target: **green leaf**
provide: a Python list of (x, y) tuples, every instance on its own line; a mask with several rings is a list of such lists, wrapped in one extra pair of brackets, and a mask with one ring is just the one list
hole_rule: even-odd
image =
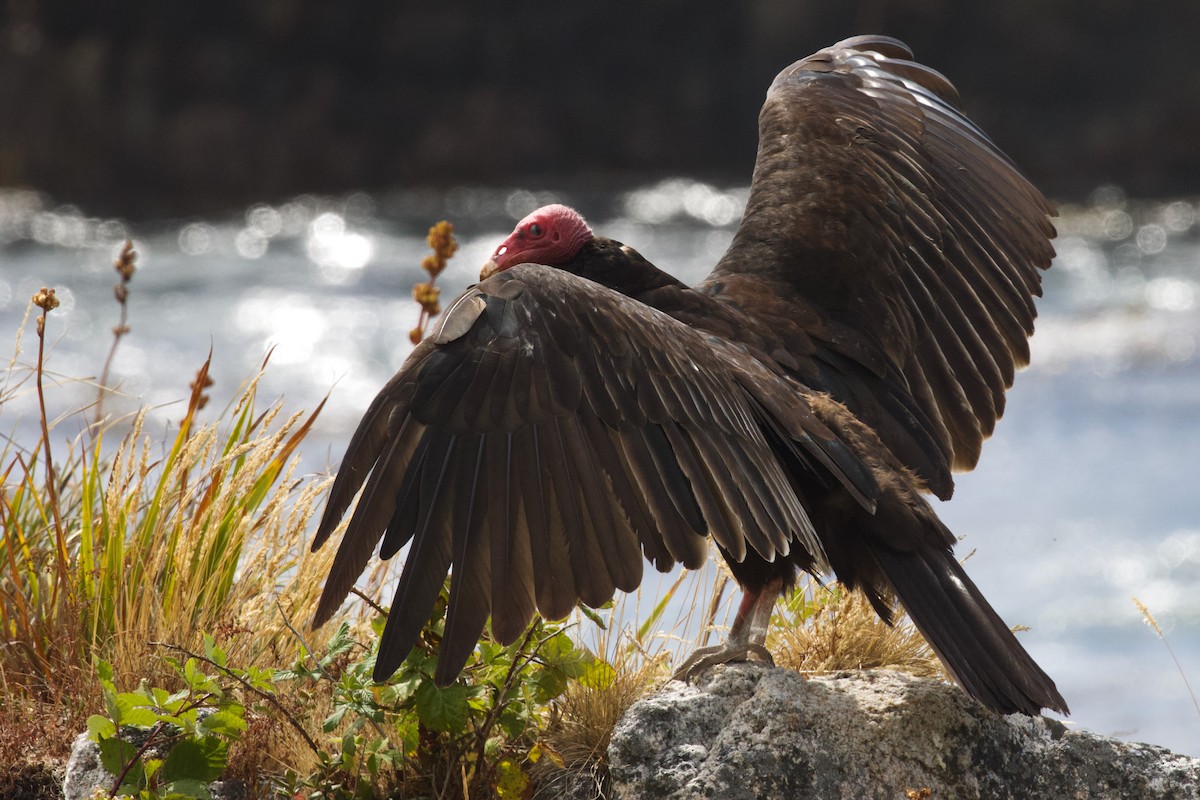
[(510, 758), (503, 758), (496, 765), (497, 778), (496, 791), (497, 796), (501, 798), (516, 798), (523, 797), (529, 783), (529, 778), (517, 762)]
[(184, 663), (183, 676), (187, 685), (192, 692), (207, 692), (221, 696), (222, 690), (214, 679), (199, 668), (195, 659), (190, 658)]
[(191, 693), (189, 690), (182, 690), (172, 694), (168, 697), (166, 702), (161, 706), (168, 711), (173, 712), (177, 712), (184, 702), (190, 697)]
[(226, 655), (224, 651), (216, 645), (215, 641), (211, 635), (203, 633), (205, 655), (209, 660), (222, 667), (226, 666)]
[(274, 683), (275, 677), (275, 670), (268, 668), (263, 668), (252, 666), (246, 670), (245, 679), (255, 688), (266, 693), (275, 694), (275, 689)]
[(509, 703), (499, 715), (498, 723), (501, 728), (510, 738), (515, 739), (524, 734), (531, 726), (531, 722), (528, 717), (523, 703)]
[(544, 663), (555, 665), (561, 660), (569, 658), (574, 654), (575, 648), (574, 644), (566, 633), (561, 631), (546, 640), (538, 651), (538, 656)]
[(563, 671), (550, 667), (546, 667), (533, 676), (530, 683), (535, 701), (541, 704), (547, 703), (559, 696), (567, 689), (567, 676)]
[(376, 701), (379, 705), (391, 707), (399, 707), (405, 703), (411, 698), (422, 681), (422, 677), (410, 676), (391, 683), (385, 684), (378, 689), (376, 696)]
[(377, 738), (368, 743), (369, 754), (367, 760), (368, 770), (372, 776), (378, 776), (380, 769), (384, 767), (390, 767), (394, 765), (397, 752), (391, 748), (387, 738)]
[(131, 708), (123, 714), (121, 725), (138, 727), (143, 728), (151, 728), (159, 722), (160, 716), (154, 709), (141, 706)]
[(105, 699), (110, 718), (118, 726), (125, 724), (126, 715), (133, 709), (132, 703), (127, 695), (105, 691)]
[(219, 778), (227, 763), (227, 744), (216, 737), (203, 737), (198, 739), (186, 739), (178, 743), (172, 748), (165, 761), (161, 774), (164, 781), (174, 783), (184, 780), (194, 780), (207, 783)]
[(208, 680), (208, 676), (199, 670), (195, 658), (190, 658), (185, 662), (184, 669), (184, 678), (188, 686), (194, 690), (202, 688), (203, 684)]
[(359, 715), (353, 720), (348, 727), (346, 733), (356, 733), (365, 727), (369, 717)]
[(437, 652), (432, 653), (415, 646), (409, 653), (402, 665), (399, 675), (406, 679), (412, 676), (416, 676), (427, 679), (431, 678), (435, 671), (438, 656)]
[(403, 755), (411, 756), (415, 755), (419, 745), (420, 737), (420, 730), (418, 719), (415, 715), (406, 715), (397, 721), (395, 728), (397, 734), (398, 748)]
[(111, 719), (101, 715), (90, 715), (87, 722), (89, 737), (92, 741), (99, 741), (103, 738), (110, 738), (116, 736), (116, 728)]
[(218, 734), (237, 740), (247, 727), (244, 717), (244, 707), (235, 704), (231, 704), (226, 706), (221, 710), (211, 714), (201, 721), (200, 728), (211, 733)]
[(102, 682), (112, 683), (114, 679), (113, 670), (111, 663), (104, 661), (99, 661), (96, 666), (97, 675)]
[(461, 684), (456, 684), (440, 689), (430, 680), (421, 684), (415, 693), (415, 705), (417, 713), (422, 723), (434, 730), (449, 732), (459, 732), (465, 729), (468, 715), (467, 688)]
[[(101, 739), (98, 743), (101, 763), (107, 771), (113, 775), (120, 775), (125, 769), (126, 765), (135, 760), (137, 749), (131, 743), (115, 737)], [(144, 772), (140, 763), (136, 763), (126, 774), (126, 783), (138, 787), (143, 782)]]
[(130, 707), (145, 707), (153, 704), (152, 699), (139, 692), (123, 692), (115, 695), (124, 701), (127, 701)]
[(615, 673), (611, 666), (598, 659), (587, 649), (576, 646), (566, 633), (559, 633), (545, 643), (539, 653), (540, 660), (549, 667), (562, 671), (567, 677), (575, 679), (591, 688), (605, 688), (610, 685)]
[(574, 676), (579, 683), (589, 688), (596, 689), (607, 689), (615, 679), (615, 669), (605, 661), (593, 657), (590, 661), (582, 665), (581, 670)]
[[(578, 610), (588, 619), (596, 625), (602, 630), (607, 630), (606, 624), (601, 616), (595, 610), (580, 601), (577, 606)], [(611, 601), (605, 605), (611, 608)]]
[(349, 623), (343, 622), (334, 633), (329, 642), (327, 651), (326, 660), (332, 660), (332, 658), (347, 652), (358, 644), (351, 634)]
[(348, 706), (340, 706), (333, 711), (322, 723), (322, 728), (323, 732), (328, 733), (332, 732), (340, 723), (348, 710)]

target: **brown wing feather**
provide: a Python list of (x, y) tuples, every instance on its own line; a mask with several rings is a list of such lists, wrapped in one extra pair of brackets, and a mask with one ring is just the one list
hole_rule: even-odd
[(513, 485), (513, 433), (505, 431), (487, 433), (487, 483), (493, 498), (491, 509), (491, 538), (493, 633), (500, 642), (507, 646), (519, 637), (532, 617), (536, 606), (530, 536), (523, 516), (524, 510), (518, 487)]
[(458, 675), (474, 648), (490, 612), (492, 591), (488, 501), (491, 494), (485, 490), (486, 472), (486, 439), (482, 434), (465, 439), (459, 450), (454, 474), (449, 477), (456, 483), (456, 494), (461, 496), (451, 512), (453, 549), (452, 554), (453, 571), (446, 620), (435, 680), (440, 685), (448, 685)]
[[(448, 571), (453, 576), (436, 681), (451, 682), (469, 657), (490, 612), (498, 640), (515, 641), (536, 609), (552, 619), (564, 616), (580, 601), (596, 606), (641, 583), (643, 553), (662, 571), (677, 563), (698, 568), (708, 557), (707, 535), (715, 534), (727, 551), (744, 555), (751, 548), (769, 561), (795, 550), (808, 551), (800, 562), (825, 564), (824, 552), (789, 475), (760, 426), (770, 413), (746, 386), (753, 378), (735, 358), (717, 353), (708, 336), (630, 298), (562, 271), (529, 265), (508, 270), (471, 290), (454, 304), (435, 339), (421, 345), (365, 416), (344, 461), (351, 467), (317, 533), (320, 542), (329, 536), (359, 485), (367, 484), (338, 551), (320, 606), (325, 619), (340, 604), (380, 538), (382, 558), (411, 543), (378, 656), (376, 677), (389, 676), (408, 653), (429, 614)], [(794, 409), (774, 427), (800, 448), (829, 432), (812, 413)], [(791, 394), (780, 376), (764, 372), (752, 381), (778, 382), (780, 396)], [(850, 483), (848, 467), (828, 480)], [(803, 406), (803, 397), (790, 397), (788, 407)]]
[(811, 387), (830, 392), (879, 432), (885, 443), (940, 497), (952, 493), (951, 469), (970, 469), (1004, 408), (1003, 392), (1012, 382), (1015, 368), (1026, 364), (1042, 270), (1050, 264), (1053, 208), (993, 143), (959, 111), (957, 93), (942, 75), (913, 61), (905, 45), (886, 36), (849, 39), (788, 67), (776, 77), (761, 111), (759, 153), (745, 216), (730, 248), (700, 289), (745, 308), (765, 294), (802, 306), (805, 314), (777, 320), (779, 328), (804, 326), (816, 350), (793, 354), (801, 363), (795, 371)]

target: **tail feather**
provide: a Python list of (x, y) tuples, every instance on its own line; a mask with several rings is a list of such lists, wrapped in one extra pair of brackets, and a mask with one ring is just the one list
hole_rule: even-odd
[(952, 675), (969, 694), (1000, 713), (1039, 714), (1044, 707), (1068, 714), (1067, 705), (1052, 680), (1034, 661), (968, 576), (950, 551), (930, 546), (902, 553), (880, 545), (871, 548), (876, 559), (906, 611)]

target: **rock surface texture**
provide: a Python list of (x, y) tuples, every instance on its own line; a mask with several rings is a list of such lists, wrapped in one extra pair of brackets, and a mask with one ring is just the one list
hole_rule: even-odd
[(714, 668), (695, 685), (672, 682), (662, 691), (635, 704), (617, 726), (609, 752), (614, 798), (646, 800), (696, 798), (763, 798), (873, 800), (984, 798), (988, 800), (1055, 800), (1085, 798), (1193, 799), (1200, 797), (1200, 761), (1149, 745), (1123, 742), (1068, 728), (1053, 719), (996, 715), (950, 685), (884, 670), (807, 678), (788, 670), (748, 664)]

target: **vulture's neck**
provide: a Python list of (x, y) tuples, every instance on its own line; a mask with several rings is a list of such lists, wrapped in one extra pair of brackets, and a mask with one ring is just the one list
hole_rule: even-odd
[(576, 257), (559, 268), (573, 273), (633, 298), (639, 298), (655, 290), (669, 286), (685, 286), (677, 278), (657, 268), (633, 249), (616, 241), (601, 237), (597, 237), (583, 247)]

